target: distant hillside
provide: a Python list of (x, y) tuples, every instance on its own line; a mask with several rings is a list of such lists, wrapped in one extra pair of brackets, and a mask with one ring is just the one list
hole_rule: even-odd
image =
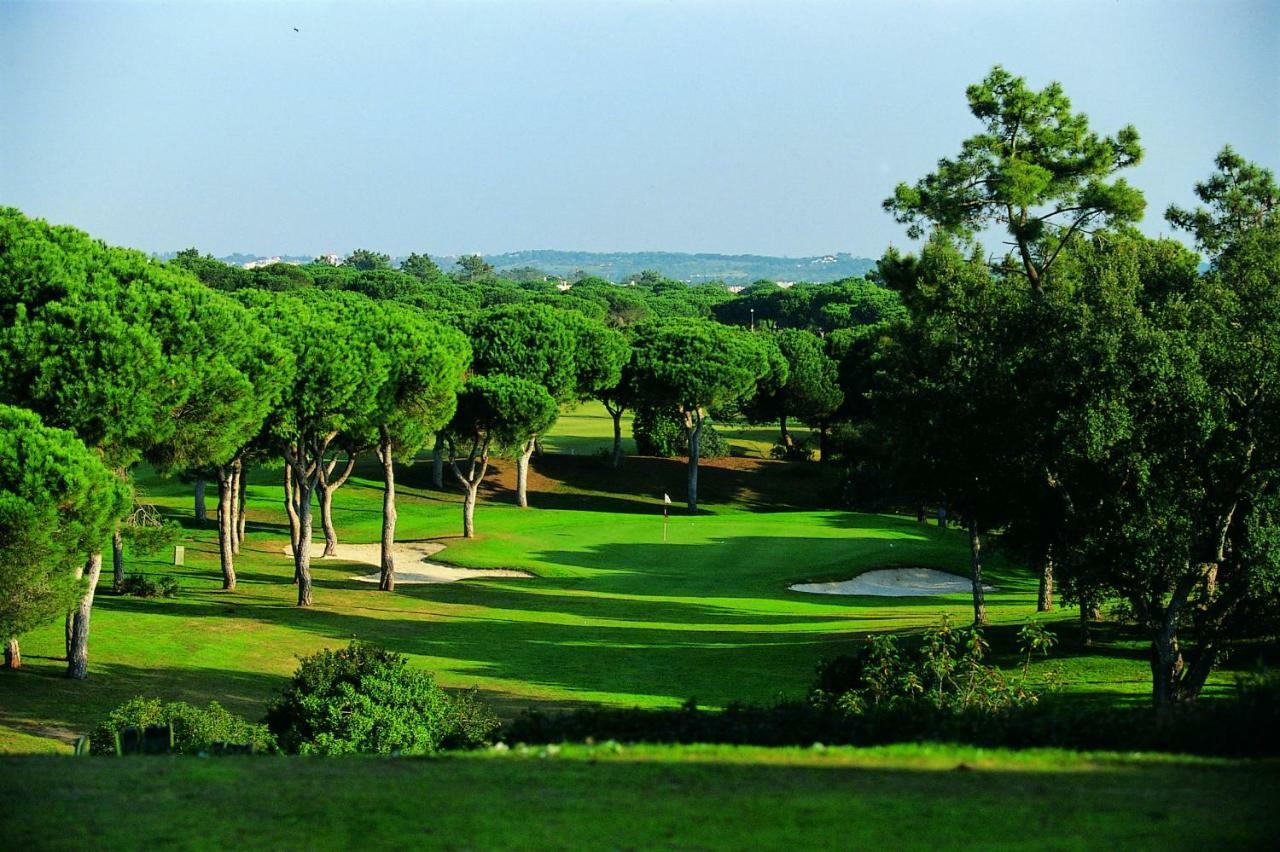
[[(861, 276), (874, 267), (876, 261), (844, 253), (799, 258), (755, 255), (696, 254), (664, 252), (627, 252), (605, 253), (548, 250), (532, 250), (484, 256), (498, 271), (534, 268), (559, 277), (574, 278), (579, 272), (617, 282), (647, 270), (654, 270), (669, 278), (694, 283), (717, 280), (746, 285), (757, 280), (826, 282)], [(225, 262), (239, 266), (264, 261), (267, 256), (236, 253), (218, 258)], [(434, 255), (434, 259), (446, 272), (452, 268), (458, 256)], [(278, 257), (285, 262), (308, 263), (313, 257), (287, 255)], [(174, 251), (154, 255), (163, 260), (173, 258)], [(396, 257), (393, 264), (403, 259)]]
[[(669, 278), (695, 283), (711, 280), (721, 280), (737, 283), (749, 283), (757, 280), (826, 282), (863, 275), (874, 267), (875, 261), (843, 253), (821, 256), (796, 258), (752, 255), (695, 254), (663, 252), (631, 252), (603, 253), (545, 250), (533, 250), (486, 256), (486, 260), (498, 270), (533, 267), (568, 279), (580, 272), (618, 282), (633, 274), (652, 269)], [(438, 257), (441, 268), (450, 268), (456, 257)]]

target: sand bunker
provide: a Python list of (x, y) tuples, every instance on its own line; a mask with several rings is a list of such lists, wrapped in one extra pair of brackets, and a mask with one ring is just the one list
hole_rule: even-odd
[[(837, 595), (900, 596), (925, 596), (971, 592), (972, 584), (968, 578), (928, 568), (899, 568), (872, 570), (847, 581), (819, 583), (796, 584), (789, 586), (791, 590), (808, 593)], [(994, 587), (984, 585), (984, 591), (995, 591)]]
[[(394, 544), (396, 564), (395, 584), (427, 584), (446, 583), (469, 579), (493, 577), (508, 578), (529, 578), (533, 576), (527, 572), (507, 569), (466, 569), (428, 561), (430, 557), (444, 549), (444, 545), (437, 542), (415, 541), (399, 541)], [(381, 569), (381, 549), (379, 544), (340, 544), (334, 556), (327, 559), (364, 563)], [(379, 583), (380, 572), (350, 577), (360, 582)], [(319, 554), (323, 549), (323, 544), (313, 543), (313, 560), (320, 560)], [(292, 559), (292, 547), (286, 544), (281, 551)]]

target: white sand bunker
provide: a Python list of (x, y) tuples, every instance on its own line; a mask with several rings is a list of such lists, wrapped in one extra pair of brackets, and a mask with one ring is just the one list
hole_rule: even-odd
[[(444, 545), (437, 542), (415, 541), (400, 541), (393, 544), (396, 563), (395, 584), (437, 584), (477, 578), (529, 578), (534, 576), (526, 572), (508, 569), (466, 569), (428, 561), (430, 557), (444, 549)], [(381, 569), (381, 544), (339, 544), (332, 559), (368, 564)], [(360, 582), (379, 583), (380, 572), (350, 577)], [(320, 558), (317, 551), (323, 551), (323, 545), (313, 542), (313, 559)], [(292, 548), (287, 544), (281, 551), (292, 559)]]
[[(972, 588), (971, 579), (928, 568), (895, 568), (869, 571), (849, 580), (836, 582), (796, 584), (789, 586), (791, 590), (808, 593), (836, 595), (901, 596), (927, 596), (970, 592)], [(995, 591), (995, 587), (983, 585), (984, 591)]]

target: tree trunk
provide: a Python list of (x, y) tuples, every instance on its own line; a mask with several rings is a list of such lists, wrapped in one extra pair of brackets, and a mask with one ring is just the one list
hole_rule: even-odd
[(291, 546), (296, 562), (299, 542), (299, 520), (295, 506), (296, 501), (295, 489), (293, 483), (293, 475), (292, 466), (286, 461), (284, 471), (284, 489), (286, 513), (289, 521)]
[(686, 432), (688, 440), (687, 502), (687, 509), (691, 514), (697, 512), (697, 501), (698, 467), (700, 452), (700, 438), (703, 424), (702, 419), (698, 416), (696, 426), (693, 425), (693, 420), (686, 415)]
[(86, 679), (88, 675), (88, 645), (91, 611), (97, 584), (100, 577), (102, 565), (102, 553), (91, 554), (83, 573), (87, 578), (87, 588), (73, 613), (68, 658), (67, 677), (74, 679)]
[(1046, 546), (1041, 557), (1041, 565), (1037, 607), (1037, 612), (1046, 612), (1053, 610), (1053, 561), (1052, 550), (1050, 546)]
[(384, 591), (393, 591), (395, 586), (394, 575), (395, 568), (393, 547), (397, 514), (395, 500), (395, 486), (393, 448), (387, 430), (383, 426), (378, 454), (383, 465), (384, 483), (383, 518), (381, 538), (381, 574), (379, 588)]
[(1079, 618), (1081, 641), (1084, 647), (1092, 647), (1091, 617), (1095, 609), (1086, 597), (1082, 597), (1079, 603)]
[(479, 483), (478, 482), (473, 485), (466, 485), (464, 492), (463, 519), (463, 537), (469, 539), (474, 538), (474, 511), (477, 499), (477, 492)]
[(331, 557), (336, 555), (336, 548), (338, 543), (337, 534), (332, 521), (332, 505), (333, 489), (325, 484), (321, 483), (316, 486), (319, 498), (322, 526), (325, 538), (325, 545), (322, 557)]
[(432, 479), (433, 487), (439, 490), (444, 489), (444, 439), (441, 433), (437, 433), (435, 444), (433, 449), (432, 466)]
[(617, 412), (610, 411), (613, 422), (613, 445), (611, 459), (611, 467), (615, 469), (620, 467), (622, 456), (622, 430), (621, 423), (622, 409), (618, 409)]
[(1166, 620), (1153, 630), (1151, 664), (1153, 680), (1153, 700), (1157, 707), (1165, 707), (1182, 697), (1179, 693), (1178, 682), (1183, 672), (1184, 663), (1176, 632), (1176, 625), (1171, 618)]
[(223, 590), (232, 591), (236, 588), (236, 579), (233, 554), (232, 533), (231, 493), (233, 488), (234, 475), (229, 467), (221, 467), (218, 471), (218, 502), (217, 513), (219, 556), (223, 579)]
[(971, 553), (971, 573), (974, 620), (974, 625), (984, 625), (988, 623), (982, 579), (981, 552), (981, 538), (975, 521), (970, 518), (969, 527), (969, 533)]
[(118, 594), (122, 591), (124, 579), (124, 565), (123, 542), (119, 524), (117, 522), (112, 538), (113, 576), (113, 591)]
[(299, 526), (295, 562), (295, 573), (298, 586), (298, 607), (304, 607), (312, 605), (312, 580), (310, 570), (312, 523), (311, 487), (304, 476), (299, 482), (295, 476), (295, 496), (296, 500), (295, 511), (298, 516)]
[(787, 428), (787, 417), (785, 413), (779, 416), (780, 434), (780, 444), (785, 448), (789, 450), (793, 447), (793, 440)]
[(248, 467), (242, 460), (238, 463), (239, 467), (237, 475), (238, 485), (238, 493), (235, 532), (235, 553), (239, 553), (244, 537), (246, 524)]
[(4, 667), (11, 670), (16, 670), (21, 668), (21, 655), (18, 637), (9, 637), (6, 643), (4, 655)]
[(205, 497), (206, 482), (201, 476), (195, 479), (194, 488), (194, 516), (196, 521), (202, 524), (207, 520), (207, 511)]
[(240, 548), (237, 534), (241, 487), (241, 466), (239, 460), (235, 460), (229, 465), (231, 478), (228, 490), (229, 505), (226, 515), (226, 521), (229, 533), (229, 542), (232, 554), (238, 555)]
[(527, 491), (527, 484), (530, 459), (536, 446), (536, 435), (530, 437), (522, 449), (517, 461), (517, 503), (520, 508), (528, 508)]

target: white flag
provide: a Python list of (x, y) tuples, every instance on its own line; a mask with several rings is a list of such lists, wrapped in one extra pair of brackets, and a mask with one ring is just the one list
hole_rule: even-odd
[(667, 504), (671, 504), (671, 499), (669, 495), (664, 492), (664, 503)]

